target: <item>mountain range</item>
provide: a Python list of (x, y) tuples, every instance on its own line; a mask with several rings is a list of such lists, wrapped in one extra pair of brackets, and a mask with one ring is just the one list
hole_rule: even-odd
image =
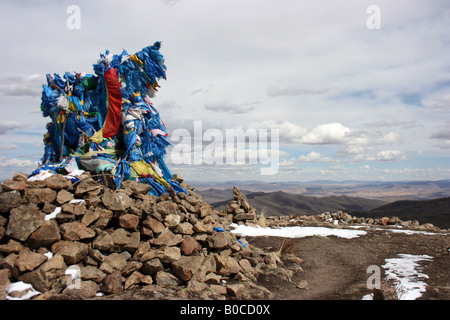
[[(212, 182), (190, 181), (191, 186), (194, 186), (198, 190), (203, 192), (209, 189), (224, 190), (229, 190), (236, 186), (240, 189), (250, 192), (271, 192), (282, 191), (291, 194), (297, 194), (305, 196), (323, 197), (334, 196), (347, 196), (381, 200), (387, 202), (391, 202), (399, 200), (427, 200), (450, 196), (450, 179), (445, 180), (431, 181), (340, 181), (325, 180), (304, 182), (291, 181), (283, 182), (239, 181)], [(222, 195), (213, 196), (213, 193), (208, 193), (214, 198), (219, 199), (216, 201), (225, 200), (231, 196), (225, 197)]]
[(431, 223), (441, 228), (450, 228), (450, 180), (434, 181), (376, 182), (352, 181), (337, 182), (333, 181), (319, 181), (304, 183), (285, 182), (281, 183), (263, 183), (254, 181), (238, 182), (213, 183), (209, 184), (203, 183), (192, 184), (207, 202), (219, 210), (231, 201), (233, 197), (232, 186), (237, 186), (247, 197), (251, 205), (267, 216), (304, 215), (318, 214), (328, 211), (332, 212), (340, 210), (345, 211), (355, 216), (376, 218), (396, 216), (403, 220), (417, 220), (421, 223)]

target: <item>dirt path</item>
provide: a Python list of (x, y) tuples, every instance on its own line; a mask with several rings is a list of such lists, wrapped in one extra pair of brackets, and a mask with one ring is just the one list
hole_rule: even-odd
[[(326, 237), (317, 236), (295, 239), (288, 251), (303, 260), (302, 271), (296, 272), (290, 279), (282, 274), (275, 276), (259, 275), (258, 282), (274, 293), (273, 299), (284, 300), (326, 300), (353, 299), (360, 300), (364, 295), (371, 293), (366, 284), (368, 278), (371, 274), (367, 273), (367, 268), (372, 265), (379, 266), (384, 280), (384, 270), (381, 266), (385, 263), (385, 259), (394, 258), (399, 254), (427, 255), (433, 257), (432, 261), (422, 264), (425, 268), (424, 273), (429, 276), (427, 283), (427, 292), (419, 299), (431, 299), (450, 300), (450, 253), (447, 249), (450, 245), (450, 235), (429, 235), (417, 234), (411, 235), (382, 231), (371, 231), (366, 235), (351, 239), (338, 238), (334, 236)], [(268, 250), (278, 250), (283, 244), (283, 238), (267, 237), (246, 237), (247, 241), (256, 246)], [(387, 298), (393, 298), (395, 293), (394, 289), (382, 284)], [(302, 289), (295, 287), (303, 280), (303, 286), (307, 284), (306, 288)]]

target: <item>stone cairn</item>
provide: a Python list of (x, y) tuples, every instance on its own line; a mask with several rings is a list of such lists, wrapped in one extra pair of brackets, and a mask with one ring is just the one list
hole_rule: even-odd
[[(30, 285), (40, 293), (32, 299), (107, 299), (112, 295), (130, 292), (147, 292), (146, 298), (161, 299), (179, 298), (224, 299), (269, 298), (269, 290), (255, 284), (257, 275), (268, 270), (275, 270), (281, 261), (274, 252), (266, 253), (241, 239), (230, 231), (230, 223), (252, 221), (256, 218), (255, 209), (250, 206), (245, 196), (238, 189), (234, 188), (234, 200), (222, 211), (217, 211), (176, 174), (174, 178), (188, 193), (169, 192), (157, 197), (149, 194), (149, 185), (128, 180), (123, 183), (122, 188), (115, 190), (108, 188), (86, 172), (76, 183), (57, 173), (42, 181), (28, 181), (26, 174), (19, 173), (1, 183), (0, 198), (0, 300), (6, 298), (6, 289), (10, 283), (21, 281)], [(20, 297), (25, 292), (15, 294)]]

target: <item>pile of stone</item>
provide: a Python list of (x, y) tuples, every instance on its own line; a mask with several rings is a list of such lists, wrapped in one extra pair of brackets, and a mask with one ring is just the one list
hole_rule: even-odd
[(247, 197), (236, 187), (233, 187), (233, 200), (225, 207), (224, 212), (227, 214), (231, 214), (233, 222), (240, 223), (238, 222), (249, 223), (255, 222), (257, 218), (256, 212), (256, 208), (252, 207), (248, 201)]
[(270, 227), (295, 226), (316, 226), (339, 227), (344, 227), (349, 225), (368, 226), (391, 227), (398, 227), (424, 231), (441, 231), (441, 229), (430, 223), (421, 224), (416, 220), (410, 220), (404, 221), (395, 216), (390, 217), (374, 218), (357, 217), (340, 210), (335, 212), (327, 212), (317, 215), (297, 215), (274, 217), (267, 217), (267, 225)]
[(5, 299), (8, 284), (21, 281), (30, 285), (40, 293), (35, 299), (52, 299), (56, 297), (82, 299), (119, 294), (132, 290), (145, 289), (162, 292), (164, 288), (199, 294), (199, 298), (226, 299), (233, 297), (244, 298), (249, 297), (248, 289), (258, 293), (260, 298), (267, 298), (269, 292), (255, 284), (258, 273), (267, 269), (276, 269), (280, 259), (271, 253), (265, 253), (230, 232), (229, 225), (233, 222), (253, 219), (257, 216), (243, 194), (236, 187), (233, 202), (222, 212), (217, 211), (178, 176), (173, 176), (188, 193), (169, 192), (157, 197), (149, 194), (149, 185), (125, 180), (121, 189), (113, 190), (95, 180), (95, 176), (85, 172), (75, 184), (63, 175), (55, 174), (41, 181), (29, 181), (25, 174), (18, 174), (2, 182), (0, 193), (0, 299)]

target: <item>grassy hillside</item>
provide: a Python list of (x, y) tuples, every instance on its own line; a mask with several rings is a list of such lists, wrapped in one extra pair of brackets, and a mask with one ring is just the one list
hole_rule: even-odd
[[(300, 215), (319, 214), (326, 211), (349, 210), (370, 210), (386, 203), (386, 202), (378, 200), (357, 197), (341, 196), (317, 197), (290, 194), (280, 191), (267, 193), (265, 192), (259, 192), (249, 193), (246, 195), (251, 205), (260, 211), (263, 210), (268, 216), (278, 216), (295, 214)], [(211, 203), (214, 207), (219, 208), (224, 206), (232, 200), (228, 200)]]
[(390, 217), (392, 216), (396, 216), (403, 220), (416, 220), (421, 223), (430, 223), (443, 229), (450, 228), (450, 197), (447, 197), (430, 200), (412, 200), (396, 201), (368, 211), (363, 212), (359, 211), (352, 211), (352, 215), (379, 218), (386, 216)]

